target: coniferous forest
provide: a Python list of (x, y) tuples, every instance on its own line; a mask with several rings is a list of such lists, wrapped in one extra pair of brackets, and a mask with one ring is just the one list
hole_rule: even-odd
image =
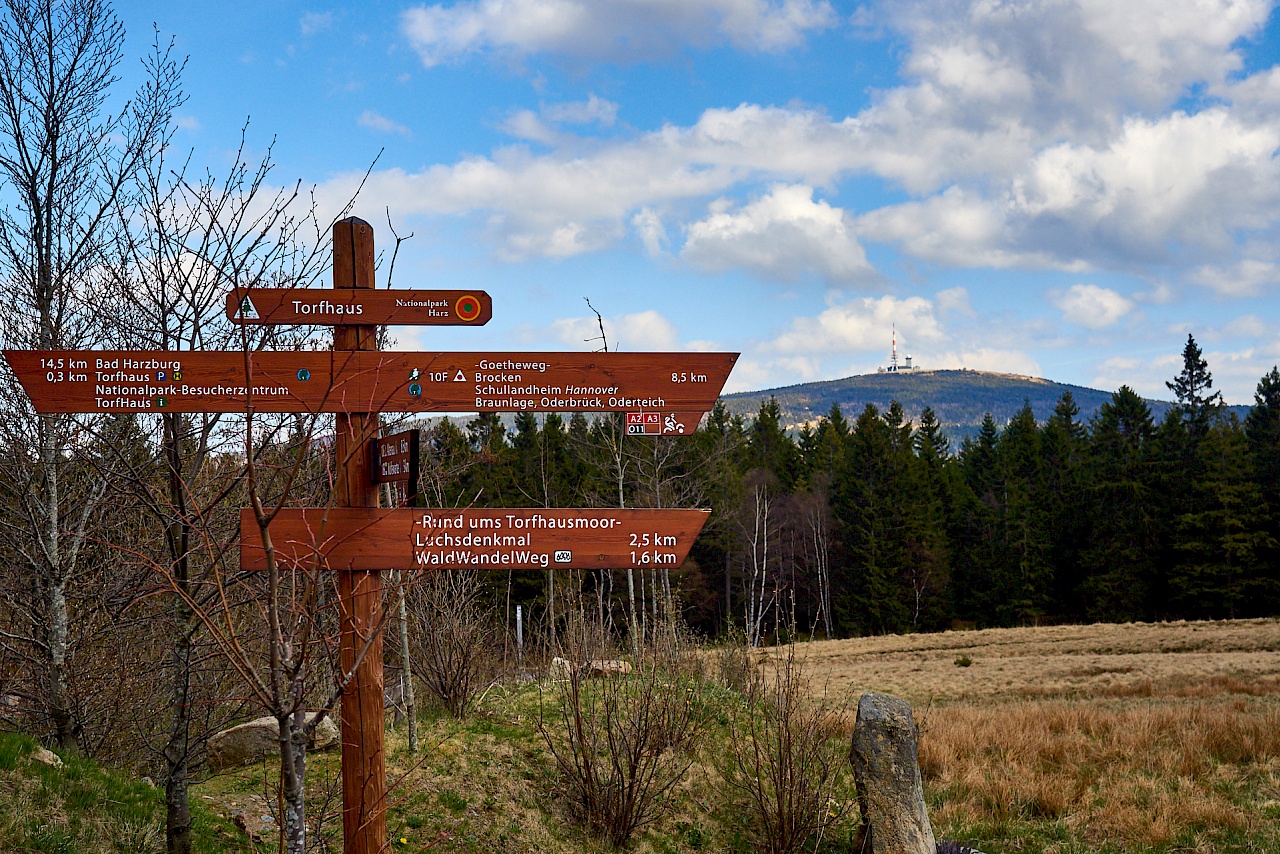
[(569, 597), (578, 592), (616, 626), (643, 625), (673, 600), (691, 625), (712, 636), (735, 626), (757, 644), (792, 625), (802, 634), (820, 637), (1062, 622), (1232, 618), (1280, 613), (1280, 546), (1273, 531), (1280, 508), (1280, 374), (1274, 368), (1258, 382), (1254, 407), (1243, 421), (1225, 412), (1200, 349), (1189, 336), (1180, 374), (1167, 383), (1178, 404), (1158, 423), (1139, 394), (1122, 386), (1091, 420), (1084, 421), (1068, 392), (1043, 424), (1025, 407), (1003, 426), (987, 417), (978, 435), (954, 448), (929, 408), (913, 423), (897, 404), (847, 414), (835, 407), (817, 423), (789, 436), (774, 402), (765, 402), (753, 419), (733, 416), (720, 404), (694, 437), (658, 440), (623, 436), (617, 420), (519, 416), (509, 432), (495, 415), (483, 415), (462, 427), (444, 420), (424, 434), (429, 503), (505, 506), (703, 506), (714, 511), (684, 568), (587, 575), (524, 573), (490, 581), (508, 609), (517, 601), (554, 624)]

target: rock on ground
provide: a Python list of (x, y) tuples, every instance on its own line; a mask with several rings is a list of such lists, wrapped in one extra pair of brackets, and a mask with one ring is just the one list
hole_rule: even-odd
[(630, 675), (632, 671), (632, 666), (629, 662), (622, 660), (591, 660), (586, 667), (588, 677), (596, 677), (605, 678)]
[(850, 754), (864, 826), (870, 838), (862, 849), (870, 854), (936, 854), (938, 849), (927, 814), (917, 756), (917, 734), (910, 707), (906, 701), (889, 695), (866, 692), (860, 698)]
[(554, 681), (566, 681), (573, 677), (574, 667), (572, 662), (560, 657), (553, 657), (548, 670), (548, 678)]
[[(209, 770), (215, 771), (243, 765), (270, 755), (279, 755), (279, 726), (276, 718), (268, 716), (219, 732), (209, 739), (207, 754)], [(338, 726), (331, 715), (327, 715), (316, 728), (308, 747), (311, 750), (322, 750), (339, 743), (340, 737)], [(312, 720), (316, 713), (307, 713), (307, 721)]]
[(31, 761), (46, 765), (55, 768), (64, 766), (64, 764), (60, 757), (48, 749), (41, 747), (29, 755)]

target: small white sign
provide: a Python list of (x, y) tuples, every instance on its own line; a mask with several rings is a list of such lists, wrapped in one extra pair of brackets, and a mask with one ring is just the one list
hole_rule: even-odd
[(571, 550), (556, 550), (553, 555), (555, 563), (568, 563), (572, 562), (573, 555)]

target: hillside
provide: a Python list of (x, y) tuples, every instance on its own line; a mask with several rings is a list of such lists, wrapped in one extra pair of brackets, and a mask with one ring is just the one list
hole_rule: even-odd
[[(869, 374), (730, 395), (723, 398), (733, 412), (747, 416), (758, 412), (761, 402), (775, 397), (781, 407), (784, 425), (795, 428), (827, 414), (833, 404), (838, 404), (846, 417), (853, 421), (869, 402), (883, 411), (895, 400), (901, 404), (909, 419), (917, 419), (924, 406), (931, 406), (948, 434), (957, 438), (974, 434), (988, 411), (1000, 426), (1028, 401), (1038, 421), (1046, 421), (1064, 392), (1070, 392), (1080, 410), (1080, 418), (1088, 421), (1111, 396), (1111, 392), (1018, 375), (958, 369)], [(1155, 420), (1161, 419), (1173, 404), (1167, 401), (1149, 400)], [(1248, 411), (1248, 406), (1229, 407), (1241, 418)]]

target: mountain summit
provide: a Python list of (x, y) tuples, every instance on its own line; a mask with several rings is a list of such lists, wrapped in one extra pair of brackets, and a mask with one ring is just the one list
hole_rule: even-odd
[[(781, 409), (782, 423), (789, 429), (797, 429), (806, 424), (814, 424), (837, 404), (848, 419), (854, 420), (870, 402), (883, 412), (895, 399), (902, 406), (908, 419), (917, 420), (923, 408), (930, 405), (949, 436), (960, 437), (974, 434), (988, 411), (999, 425), (1005, 424), (1024, 404), (1029, 402), (1038, 421), (1045, 422), (1064, 393), (1069, 391), (1080, 410), (1080, 419), (1087, 422), (1111, 396), (1112, 392), (1020, 375), (969, 370), (918, 370), (892, 371), (727, 395), (723, 398), (731, 411), (748, 417), (757, 413), (762, 402), (775, 397)], [(1167, 401), (1147, 400), (1157, 421), (1175, 404)], [(1242, 417), (1249, 407), (1240, 406), (1228, 407)]]

